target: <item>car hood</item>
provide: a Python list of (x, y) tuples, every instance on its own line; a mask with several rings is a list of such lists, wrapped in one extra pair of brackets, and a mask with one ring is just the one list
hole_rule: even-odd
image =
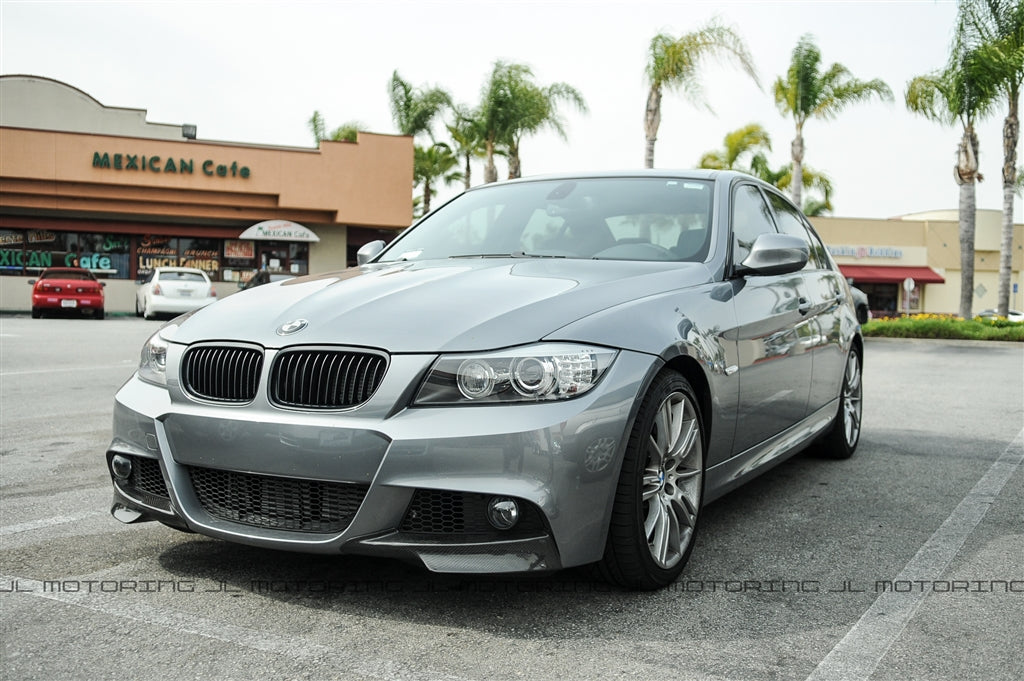
[[(703, 264), (681, 263), (545, 259), (482, 258), (373, 264), (329, 274), (304, 277), (236, 293), (189, 316), (179, 327), (164, 333), (169, 341), (185, 343), (208, 340), (231, 340), (253, 342), (268, 347), (302, 344), (336, 344), (380, 348), (393, 353), (476, 351), (494, 349), (538, 341), (568, 324), (599, 311), (654, 294), (708, 282), (711, 274)], [(277, 333), (283, 325), (305, 319), (306, 326), (288, 335)]]

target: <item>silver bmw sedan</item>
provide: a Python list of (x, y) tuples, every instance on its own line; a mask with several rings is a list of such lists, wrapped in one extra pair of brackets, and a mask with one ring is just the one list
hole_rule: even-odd
[(534, 178), (471, 188), (422, 219), (389, 243), (366, 244), (354, 268), (279, 282), (244, 291), (167, 323), (145, 343), (137, 373), (115, 395), (113, 438), (105, 456), (114, 487), (112, 515), (125, 523), (149, 521), (244, 544), (296, 551), (398, 557), (446, 573), (498, 573), (556, 569), (596, 562), (607, 579), (630, 589), (656, 589), (676, 580), (691, 553), (703, 506), (810, 445), (837, 459), (852, 455), (861, 430), (863, 344), (848, 285), (805, 216), (774, 188), (741, 173), (714, 171), (641, 171)]

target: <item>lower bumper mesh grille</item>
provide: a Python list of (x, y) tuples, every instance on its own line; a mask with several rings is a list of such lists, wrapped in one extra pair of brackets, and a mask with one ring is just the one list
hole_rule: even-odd
[(400, 527), (400, 531), (415, 534), (444, 535), (468, 535), (506, 539), (546, 532), (546, 526), (539, 510), (531, 503), (519, 499), (520, 519), (512, 529), (503, 531), (496, 530), (487, 520), (487, 506), (490, 496), (482, 494), (437, 490), (417, 489)]
[(138, 456), (121, 455), (131, 460), (132, 465), (131, 472), (127, 480), (122, 482), (115, 480), (122, 491), (130, 497), (152, 507), (167, 511), (171, 510), (169, 493), (161, 471), (159, 460)]
[(195, 467), (189, 467), (189, 473), (197, 498), (205, 510), (215, 518), (255, 527), (311, 533), (338, 533), (347, 528), (360, 505), (368, 489), (366, 485), (308, 480), (259, 475)]

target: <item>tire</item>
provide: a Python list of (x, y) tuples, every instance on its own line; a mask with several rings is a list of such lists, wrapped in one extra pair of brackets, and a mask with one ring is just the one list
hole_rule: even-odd
[(135, 315), (140, 318), (143, 317), (143, 311), (139, 303), (138, 297), (136, 297), (135, 302)]
[(105, 311), (103, 307), (97, 308), (94, 312), (95, 319), (101, 320), (105, 318)]
[(42, 317), (42, 311), (38, 308), (33, 307), (32, 310), (31, 315), (33, 319), (38, 319)]
[(846, 364), (837, 414), (828, 432), (823, 436), (819, 449), (824, 456), (836, 459), (846, 459), (851, 457), (858, 446), (862, 425), (863, 399), (863, 387), (861, 358), (856, 349), (851, 349)]
[(657, 376), (642, 403), (628, 441), (616, 492), (604, 557), (599, 565), (600, 572), (607, 580), (629, 589), (652, 590), (666, 586), (675, 580), (683, 570), (693, 548), (704, 491), (706, 435), (696, 394), (686, 379), (677, 372), (665, 369)]

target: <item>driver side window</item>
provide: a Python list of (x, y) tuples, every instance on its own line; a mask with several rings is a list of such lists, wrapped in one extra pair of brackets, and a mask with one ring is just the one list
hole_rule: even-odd
[(732, 234), (733, 264), (737, 265), (743, 262), (749, 254), (752, 246), (757, 237), (764, 233), (776, 233), (776, 229), (768, 207), (760, 191), (754, 185), (742, 185), (735, 190), (734, 195), (731, 220), (732, 224)]

